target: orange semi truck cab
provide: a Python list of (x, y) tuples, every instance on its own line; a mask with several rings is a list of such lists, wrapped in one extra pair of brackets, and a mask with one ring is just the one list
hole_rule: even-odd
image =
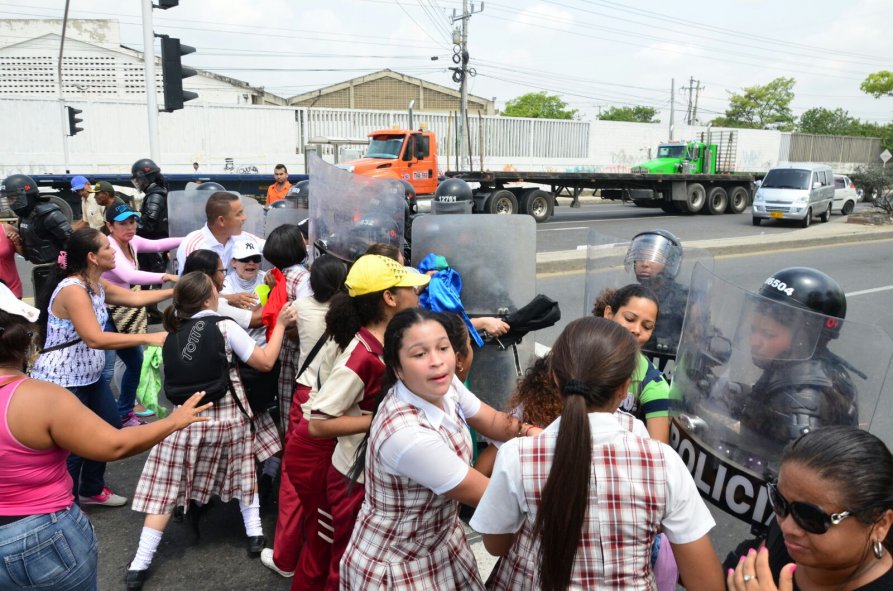
[(378, 178), (402, 179), (411, 183), (418, 194), (434, 194), (438, 183), (437, 142), (435, 134), (427, 130), (408, 130), (393, 129), (373, 131), (369, 134), (370, 142), (365, 156), (360, 159), (338, 163), (338, 167), (356, 174)]

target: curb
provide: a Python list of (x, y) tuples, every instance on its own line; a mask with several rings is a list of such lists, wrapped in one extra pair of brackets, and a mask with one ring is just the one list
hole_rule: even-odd
[[(685, 242), (684, 246), (708, 250), (714, 257), (772, 251), (784, 247), (798, 248), (828, 246), (886, 240), (893, 239), (893, 227), (877, 227), (854, 224), (836, 224), (831, 234), (801, 236), (802, 230), (767, 239), (764, 235), (724, 239), (697, 240)], [(587, 250), (573, 250), (537, 253), (536, 270), (537, 274), (580, 272), (586, 270), (587, 260)], [(843, 229), (837, 230), (840, 225)]]

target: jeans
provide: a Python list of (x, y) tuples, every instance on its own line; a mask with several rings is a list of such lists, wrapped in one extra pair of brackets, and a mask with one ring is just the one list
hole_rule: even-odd
[[(140, 379), (143, 356), (143, 349), (141, 345), (125, 349), (113, 350), (105, 350), (105, 366), (103, 370), (102, 377), (108, 385), (113, 383), (116, 354), (125, 364), (126, 369), (122, 377), (117, 404), (117, 411), (122, 420), (125, 420), (132, 411), (136, 400), (136, 393)], [(110, 316), (105, 326), (105, 332), (118, 332)]]
[(52, 513), (29, 516), (4, 526), (0, 527), (0, 589), (7, 590), (30, 589), (51, 589), (55, 591), (94, 591), (98, 589), (97, 578), (97, 564), (98, 552), (92, 524), (76, 504), (69, 508)]
[[(97, 415), (115, 428), (120, 428), (121, 424), (114, 398), (108, 384), (101, 376), (98, 381), (86, 386), (68, 387), (70, 391), (76, 395), (83, 404)], [(100, 494), (105, 486), (104, 479), (106, 463), (88, 460), (70, 453), (67, 462), (67, 467), (73, 481), (73, 492), (76, 500), (79, 494), (83, 496), (92, 496)]]

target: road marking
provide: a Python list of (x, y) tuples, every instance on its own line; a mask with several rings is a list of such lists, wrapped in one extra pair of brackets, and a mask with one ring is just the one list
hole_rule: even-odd
[(537, 232), (559, 231), (574, 230), (586, 230), (590, 228), (587, 225), (582, 227), (569, 227), (565, 228), (545, 229), (538, 229)]
[(880, 292), (884, 291), (893, 290), (893, 285), (869, 289), (851, 292), (845, 294), (846, 297), (850, 297), (868, 294)]

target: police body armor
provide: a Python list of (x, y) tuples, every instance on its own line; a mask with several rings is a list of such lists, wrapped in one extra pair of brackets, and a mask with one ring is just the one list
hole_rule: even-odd
[(168, 222), (167, 189), (157, 184), (152, 184), (146, 189), (140, 210), (141, 216), (138, 223), (137, 235), (150, 239), (159, 239), (169, 237)]
[(23, 244), (24, 257), (33, 264), (55, 263), (60, 252), (64, 249), (68, 236), (73, 232), (68, 220), (56, 204), (45, 202), (39, 202), (34, 208), (30, 215), (20, 221), (19, 230)]
[[(884, 380), (893, 355), (893, 339), (879, 327), (816, 312), (744, 290), (698, 265), (692, 275), (689, 297), (671, 390), (671, 443), (687, 466), (704, 498), (761, 533), (774, 520), (765, 485), (776, 475), (784, 446), (804, 433), (826, 425), (856, 425), (870, 430), (888, 443), (893, 436), (889, 428), (891, 398)], [(784, 346), (770, 346), (782, 332), (787, 339)], [(837, 332), (829, 339), (829, 327)], [(782, 283), (778, 289), (791, 289)]]

